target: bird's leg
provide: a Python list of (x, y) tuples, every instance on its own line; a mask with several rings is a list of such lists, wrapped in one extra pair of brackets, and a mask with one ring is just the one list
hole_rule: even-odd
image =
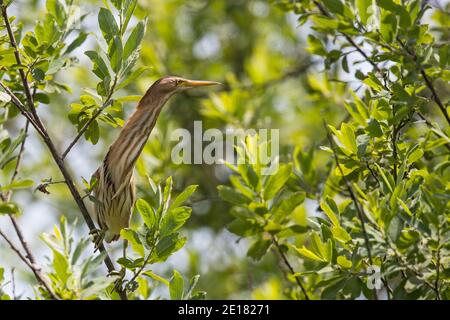
[(105, 230), (99, 229), (94, 229), (89, 232), (89, 233), (92, 237), (93, 235), (93, 241), (95, 249), (94, 252), (96, 252), (99, 248), (102, 243), (105, 236)]

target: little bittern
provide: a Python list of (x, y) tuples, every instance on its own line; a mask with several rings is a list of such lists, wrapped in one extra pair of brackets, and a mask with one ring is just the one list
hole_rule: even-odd
[(93, 191), (96, 198), (94, 217), (100, 228), (98, 236), (95, 241), (97, 247), (104, 238), (107, 243), (119, 239), (121, 229), (128, 227), (135, 199), (135, 189), (133, 175), (134, 166), (147, 141), (162, 108), (172, 95), (186, 89), (198, 87), (216, 85), (220, 83), (209, 81), (195, 81), (172, 76), (167, 76), (156, 81), (147, 91), (138, 104), (136, 110), (130, 117), (122, 129), (118, 137), (110, 147), (101, 165), (93, 175), (97, 181)]

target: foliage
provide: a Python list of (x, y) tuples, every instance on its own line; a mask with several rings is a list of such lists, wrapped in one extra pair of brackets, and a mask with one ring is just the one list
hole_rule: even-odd
[[(123, 288), (130, 299), (168, 298), (173, 299), (249, 299), (449, 299), (449, 211), (450, 89), (448, 12), (450, 4), (443, 5), (438, 1), (357, 0), (185, 1), (129, 0), (93, 1), (54, 0), (1, 1), (2, 14), (7, 9), (8, 23), (0, 18), (0, 106), (0, 231), (9, 231), (12, 219), (21, 225), (51, 290), (47, 289), (23, 261), (17, 263), (15, 253), (1, 236), (0, 299), (30, 297), (38, 299), (51, 299), (50, 290), (62, 299), (119, 299), (118, 288)], [(224, 86), (208, 96), (198, 91), (175, 96), (163, 111), (136, 167), (137, 200), (130, 228), (122, 230), (121, 237), (130, 244), (125, 257), (116, 251), (115, 243), (107, 248), (121, 270), (108, 275), (101, 265), (105, 253), (94, 253), (83, 224), (67, 224), (81, 213), (48, 143), (49, 139), (76, 184), (84, 187), (85, 204), (97, 201), (91, 193), (96, 181), (86, 181), (103, 158), (131, 110), (151, 83), (165, 74), (221, 81)], [(266, 176), (260, 154), (269, 146), (256, 134), (236, 143), (235, 153), (246, 163), (176, 165), (171, 161), (172, 131), (183, 127), (193, 133), (193, 120), (202, 120), (203, 129), (216, 128), (221, 130), (271, 128), (280, 129), (280, 153), (273, 163), (275, 171)], [(8, 89), (31, 111), (34, 106), (49, 135), (43, 137), (23, 116)], [(20, 269), (16, 281), (23, 292), (16, 297), (8, 270), (12, 267)], [(37, 231), (51, 250), (38, 248)], [(18, 51), (11, 42), (8, 24), (14, 36)], [(48, 226), (56, 222), (59, 226), (48, 232)], [(44, 263), (43, 255), (50, 255), (49, 263)]]

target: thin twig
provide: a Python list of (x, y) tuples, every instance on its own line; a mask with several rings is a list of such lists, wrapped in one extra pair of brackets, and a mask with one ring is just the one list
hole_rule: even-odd
[(42, 274), (40, 268), (27, 259), (21, 252), (12, 242), (1, 229), (0, 231), (0, 235), (7, 243), (10, 247), (18, 256), (31, 270), (34, 274), (37, 280), (44, 286), (46, 290), (52, 298), (53, 299), (57, 300), (59, 299), (52, 289), (50, 283), (49, 285), (46, 279)]
[[(10, 180), (10, 185), (14, 182), (19, 172), (21, 163), (23, 156), (25, 148), (25, 145), (27, 138), (29, 127), (29, 121), (27, 120), (24, 128), (24, 132), (25, 136), (21, 144), (19, 152), (17, 158), (15, 168)], [(9, 190), (6, 196), (7, 200), (7, 202), (9, 202), (12, 195), (12, 190)]]
[(145, 267), (148, 263), (152, 255), (154, 249), (156, 245), (153, 245), (150, 250), (149, 253), (141, 267), (138, 270), (128, 282), (131, 283), (140, 275)]
[(365, 226), (365, 222), (363, 210), (360, 206), (359, 202), (348, 180), (345, 175), (340, 163), (335, 145), (329, 129), (326, 122), (324, 120), (324, 124), (330, 146), (333, 152), (334, 157), (336, 165), (342, 176), (344, 182), (352, 200), (354, 203), (361, 223), (363, 235), (365, 240), (366, 250), (367, 248), (368, 254), (369, 262), (373, 265), (371, 252), (369, 240), (367, 232)]
[(40, 128), (27, 109), (13, 92), (1, 81), (0, 80), (0, 85), (10, 97), (11, 98), (11, 102), (17, 107), (22, 114), (33, 126), (43, 138), (44, 134), (41, 128)]
[[(327, 135), (328, 140), (333, 153), (336, 165), (341, 174), (343, 180), (349, 193), (352, 200), (355, 206), (359, 220), (360, 220), (361, 226), (362, 231), (365, 242), (365, 246), (368, 253), (368, 258), (371, 265), (373, 265), (373, 263), (371, 251), (369, 238), (366, 229), (364, 215), (363, 210), (348, 180), (345, 175), (340, 163), (335, 145), (329, 129), (324, 119), (324, 125)], [(377, 300), (377, 295), (375, 292), (375, 297)]]
[[(19, 226), (13, 215), (10, 214), (9, 217), (13, 226), (17, 236), (26, 254), (26, 257), (29, 261), (32, 266), (37, 266), (37, 264), (33, 254), (27, 243)], [(26, 120), (25, 129), (24, 127), (25, 136), (21, 144), (14, 171), (12, 175), (10, 180), (10, 184), (14, 183), (15, 180), (20, 170), (21, 161), (25, 150), (25, 145), (27, 138), (30, 120)], [(2, 194), (2, 198), (7, 202), (11, 201), (12, 194), (12, 190), (9, 190), (6, 195), (6, 196)], [(42, 279), (45, 277), (39, 273), (40, 267), (35, 267), (37, 272)], [(50, 295), (55, 299), (55, 294), (49, 291)], [(44, 286), (48, 289), (48, 285)], [(44, 280), (45, 284), (48, 282)], [(35, 275), (37, 273), (34, 271)], [(35, 94), (35, 90), (33, 94)]]
[[(421, 112), (417, 112), (417, 114), (425, 123), (429, 128), (437, 130), (440, 128), (436, 128)], [(433, 130), (430, 131), (435, 135), (435, 136), (439, 138), (444, 138), (438, 134), (438, 133)], [(450, 152), (450, 143), (446, 143), (442, 145), (447, 148)], [(448, 142), (449, 139), (450, 141), (450, 138), (448, 137), (446, 137)], [(444, 134), (443, 132), (442, 134)]]
[(67, 155), (78, 141), (93, 122), (112, 102), (111, 96), (112, 96), (114, 88), (117, 82), (117, 78), (116, 77), (112, 87), (111, 88), (109, 96), (106, 99), (106, 101), (93, 115), (83, 126), (64, 152), (62, 154), (61, 159), (63, 160), (65, 159)]
[[(450, 116), (435, 89), (433, 83), (427, 75), (425, 71), (421, 65), (420, 64), (419, 68), (426, 85), (431, 92), (433, 97), (433, 99), (438, 106), (440, 110), (444, 116), (448, 124), (450, 125)], [(401, 46), (411, 57), (417, 65), (418, 61), (416, 53), (408, 48), (398, 36), (396, 37), (397, 41)]]
[[(346, 39), (365, 59), (368, 62), (379, 72), (381, 72), (381, 70), (375, 62), (371, 60), (368, 56), (354, 41), (349, 35), (344, 32), (340, 32)], [(321, 13), (327, 17), (331, 18), (332, 17), (330, 13), (329, 14), (318, 1), (313, 1)]]
[[(18, 65), (22, 66), (22, 63), (19, 50), (16, 42), (15, 37), (10, 24), (6, 6), (2, 6), (1, 9), (3, 18), (10, 42), (11, 46), (14, 50), (15, 59)], [(34, 102), (26, 76), (23, 70), (23, 68), (19, 67), (19, 73), (21, 78), (28, 104), (29, 111), (32, 113), (32, 117), (36, 120), (37, 123), (40, 127), (40, 120), (37, 114), (34, 106)]]
[(298, 286), (299, 286), (302, 291), (304, 295), (306, 300), (310, 300), (310, 299), (301, 281), (297, 275), (296, 274), (293, 268), (289, 262), (286, 256), (282, 250), (277, 240), (273, 235), (272, 237), (272, 241), (281, 257), (284, 263), (287, 267), (294, 278)]

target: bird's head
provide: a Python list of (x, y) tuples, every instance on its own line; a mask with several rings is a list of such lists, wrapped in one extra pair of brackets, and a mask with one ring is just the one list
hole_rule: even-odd
[(166, 95), (170, 96), (175, 93), (189, 89), (207, 86), (220, 85), (220, 82), (211, 81), (195, 80), (191, 80), (175, 76), (167, 76), (158, 80), (150, 87), (149, 91), (156, 95)]
[(220, 85), (220, 82), (197, 80), (191, 80), (175, 76), (167, 76), (162, 78), (161, 78), (152, 84), (140, 102), (138, 108), (143, 107), (150, 107), (150, 109), (156, 109), (160, 110), (167, 100), (174, 94), (188, 89), (216, 85)]

